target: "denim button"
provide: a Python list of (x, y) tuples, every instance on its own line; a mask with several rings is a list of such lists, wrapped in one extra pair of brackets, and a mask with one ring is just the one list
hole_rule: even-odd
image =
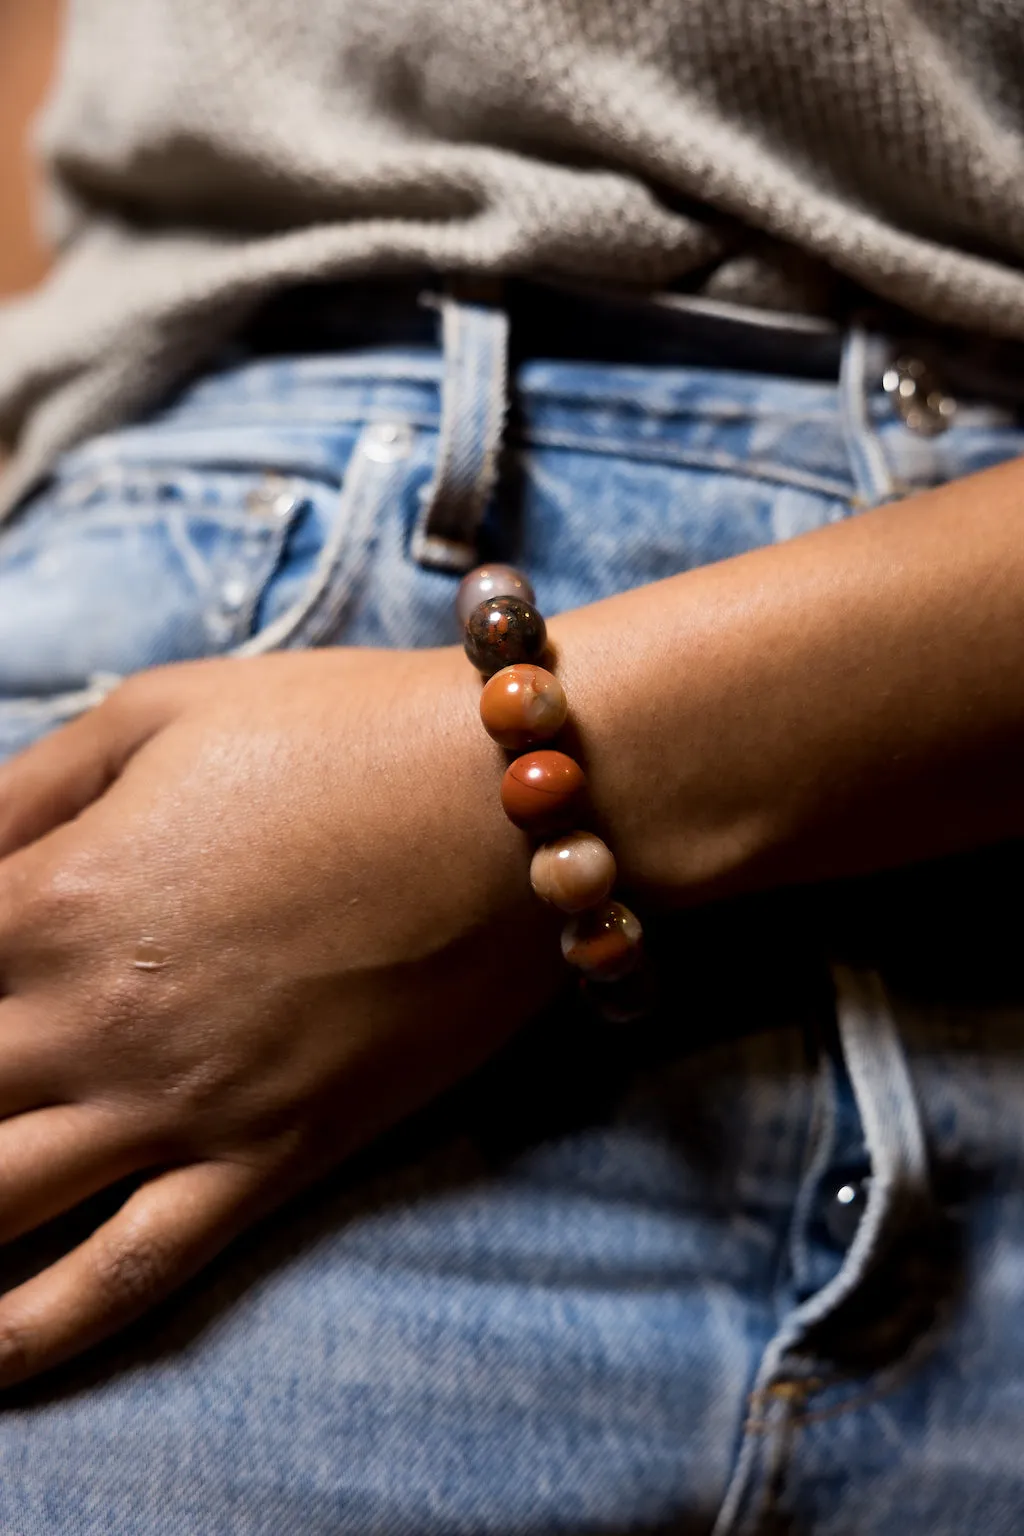
[(830, 1237), (837, 1247), (845, 1250), (852, 1242), (866, 1205), (868, 1181), (867, 1176), (843, 1181), (834, 1191), (827, 1204), (824, 1214), (825, 1226)]

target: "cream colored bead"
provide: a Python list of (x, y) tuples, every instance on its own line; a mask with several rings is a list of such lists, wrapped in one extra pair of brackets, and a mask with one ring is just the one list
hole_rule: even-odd
[(539, 846), (531, 862), (530, 877), (534, 891), (544, 901), (566, 912), (575, 913), (596, 906), (608, 896), (616, 880), (616, 863), (611, 851), (599, 837), (587, 831), (577, 831)]

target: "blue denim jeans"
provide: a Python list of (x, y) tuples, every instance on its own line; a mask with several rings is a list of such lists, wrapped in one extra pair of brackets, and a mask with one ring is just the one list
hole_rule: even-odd
[[(651, 925), (663, 964), (659, 1012), (639, 1026), (600, 1031), (567, 1000), (530, 1028), (474, 1079), (249, 1236), (129, 1336), (9, 1397), (0, 1413), (0, 1530), (13, 1536), (550, 1536), (559, 1533), (875, 1536), (1016, 1536), (1024, 1527), (1024, 1021), (1014, 849), (821, 892), (783, 894)], [(492, 302), (446, 299), (439, 338), (383, 303), (354, 342), (342, 294), (313, 346), (290, 353), (245, 340), (147, 419), (79, 446), (0, 533), (0, 752), (10, 753), (97, 701), (120, 675), (160, 662), (280, 646), (433, 644), (456, 640), (451, 607), (459, 570), (479, 552), (524, 566), (548, 614), (854, 515), (862, 507), (1024, 453), (1014, 380), (969, 347), (950, 371), (971, 381), (948, 428), (925, 437), (895, 412), (880, 382), (893, 344), (882, 332), (854, 327), (847, 335), (696, 306), (634, 335), (632, 356), (600, 362), (601, 311), (591, 311), (591, 361), (516, 345), (516, 318)], [(40, 1266), (110, 1207), (101, 1201), (2, 1252), (4, 1284)]]

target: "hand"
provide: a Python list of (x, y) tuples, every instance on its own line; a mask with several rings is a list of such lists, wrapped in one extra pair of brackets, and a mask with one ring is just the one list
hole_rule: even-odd
[(129, 681), (97, 709), (0, 769), (0, 1241), (10, 1240), (132, 1173), (146, 1178), (114, 1217), (48, 1269), (0, 1299), (0, 1387), (31, 1376), (114, 1331), (176, 1287), (243, 1228), (480, 1062), (555, 990), (560, 972), (556, 924), (529, 892), (527, 841), (504, 821), (497, 796), (504, 756), (487, 740), (477, 717), (478, 685), (460, 652), (333, 651), (166, 668)]

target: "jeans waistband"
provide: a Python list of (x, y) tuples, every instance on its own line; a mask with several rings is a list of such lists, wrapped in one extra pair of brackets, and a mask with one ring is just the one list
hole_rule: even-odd
[(478, 531), (496, 479), (508, 410), (510, 384), (520, 363), (538, 359), (720, 370), (837, 383), (859, 505), (875, 504), (903, 494), (922, 458), (900, 443), (888, 458), (880, 442), (880, 426), (894, 411), (902, 412), (910, 434), (940, 434), (949, 422), (943, 413), (975, 400), (1016, 410), (1024, 403), (1024, 346), (934, 329), (892, 310), (854, 317), (842, 325), (823, 318), (758, 310), (685, 295), (573, 288), (520, 280), (459, 279), (302, 286), (275, 297), (252, 321), (242, 343), (245, 350), (262, 355), (333, 353), (391, 346), (428, 350), (443, 357), (440, 446), (435, 475), (426, 491), (412, 549), (419, 564), (457, 572), (475, 564)]
[(445, 294), (502, 311), (508, 319), (508, 364), (531, 358), (706, 367), (830, 381), (839, 378), (847, 333), (856, 324), (871, 338), (870, 360), (881, 376), (888, 362), (903, 353), (925, 358), (955, 395), (995, 403), (1024, 405), (1024, 344), (935, 326), (889, 306), (858, 312), (840, 320), (765, 310), (682, 294), (574, 287), (517, 279), (444, 281), (426, 276), (423, 280), (301, 286), (274, 297), (251, 321), (244, 338), (249, 349), (266, 354), (333, 351), (392, 343), (435, 348), (439, 341), (438, 317)]
[(827, 379), (837, 375), (841, 343), (841, 328), (827, 321), (796, 315), (785, 315), (668, 294), (651, 295), (600, 288), (569, 287), (519, 280), (425, 279), (419, 282), (402, 281), (303, 286), (274, 297), (251, 321), (245, 338), (259, 352), (321, 351), (387, 344), (434, 346), (438, 340), (437, 316), (444, 295), (456, 295), (465, 302), (500, 307), (508, 317), (511, 338), (510, 363), (529, 358), (731, 368)]

